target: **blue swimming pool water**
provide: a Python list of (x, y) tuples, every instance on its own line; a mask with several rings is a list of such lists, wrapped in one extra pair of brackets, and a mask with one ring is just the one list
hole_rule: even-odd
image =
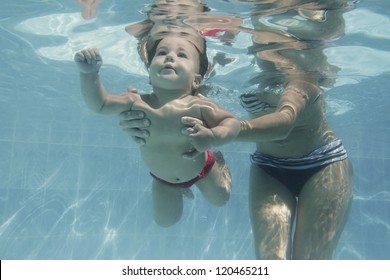
[[(253, 148), (251, 144), (235, 143), (222, 148), (233, 175), (233, 194), (227, 206), (217, 209), (211, 206), (196, 192), (194, 201), (186, 200), (182, 221), (169, 229), (160, 228), (151, 220), (151, 207), (150, 176), (139, 155), (138, 147), (119, 128), (117, 118), (96, 115), (87, 109), (79, 93), (78, 73), (72, 61), (73, 52), (84, 47), (94, 45), (100, 48), (105, 59), (104, 78), (113, 92), (122, 92), (129, 84), (148, 91), (146, 72), (135, 51), (136, 43), (123, 29), (129, 23), (143, 20), (145, 15), (139, 12), (147, 1), (132, 1), (135, 8), (129, 6), (128, 1), (101, 0), (98, 18), (87, 21), (80, 16), (81, 6), (75, 1), (1, 1), (0, 27), (0, 259), (254, 259), (254, 253), (247, 206), (249, 155)], [(359, 2), (355, 9), (345, 14), (346, 34), (326, 50), (331, 63), (341, 68), (336, 84), (328, 93), (328, 118), (347, 149), (354, 165), (355, 194), (351, 215), (336, 252), (336, 259), (390, 259), (390, 192), (388, 174), (390, 167), (389, 89), (390, 85), (390, 5), (387, 0)], [(251, 59), (244, 55), (244, 47), (238, 43), (231, 47), (222, 46), (211, 41), (209, 47), (211, 53), (222, 50), (238, 58), (233, 66), (219, 69), (220, 74), (211, 81), (227, 90), (223, 98), (218, 94), (215, 100), (242, 116), (235, 100), (240, 78), (235, 69), (239, 68), (244, 76)], [(213, 10), (244, 14), (246, 8), (237, 2), (222, 1), (206, 1)]]

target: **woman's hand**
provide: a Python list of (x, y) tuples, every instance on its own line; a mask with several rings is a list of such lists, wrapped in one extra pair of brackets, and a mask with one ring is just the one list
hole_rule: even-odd
[[(193, 117), (190, 117), (186, 116), (181, 118), (181, 121), (184, 126), (181, 131), (183, 135), (189, 136), (193, 134), (198, 132), (200, 127), (203, 127), (203, 121)], [(182, 154), (183, 158), (188, 159), (193, 159), (197, 157), (201, 152), (202, 151), (198, 151), (195, 147), (193, 149), (185, 153)]]
[[(141, 111), (131, 110), (123, 112), (119, 115), (120, 119), (120, 125), (123, 131), (127, 133), (137, 144), (143, 145), (146, 143), (147, 139), (150, 135), (148, 128), (151, 124), (150, 120), (146, 118), (145, 112)], [(131, 93), (138, 94), (137, 88), (132, 87), (128, 87), (128, 92)]]

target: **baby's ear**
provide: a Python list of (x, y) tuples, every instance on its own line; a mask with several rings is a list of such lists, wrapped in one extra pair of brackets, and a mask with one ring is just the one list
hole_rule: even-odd
[(193, 89), (198, 89), (200, 87), (202, 80), (202, 76), (199, 74), (195, 74), (195, 78), (193, 84)]

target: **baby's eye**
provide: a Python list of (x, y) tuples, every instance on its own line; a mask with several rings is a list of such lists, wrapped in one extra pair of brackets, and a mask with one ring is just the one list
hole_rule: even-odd
[(178, 57), (184, 58), (188, 58), (187, 54), (182, 52), (180, 53), (178, 53)]
[(164, 36), (169, 34), (169, 32), (165, 31), (160, 31), (155, 35)]
[(183, 37), (187, 37), (191, 35), (187, 32), (180, 32), (180, 35)]
[(165, 55), (168, 53), (164, 50), (160, 50), (158, 51), (157, 51), (156, 55), (162, 56), (160, 55)]

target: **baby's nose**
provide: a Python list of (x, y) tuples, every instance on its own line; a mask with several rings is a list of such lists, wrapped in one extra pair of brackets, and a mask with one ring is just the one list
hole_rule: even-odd
[(173, 62), (174, 60), (173, 56), (169, 55), (167, 55), (165, 59), (167, 62)]

